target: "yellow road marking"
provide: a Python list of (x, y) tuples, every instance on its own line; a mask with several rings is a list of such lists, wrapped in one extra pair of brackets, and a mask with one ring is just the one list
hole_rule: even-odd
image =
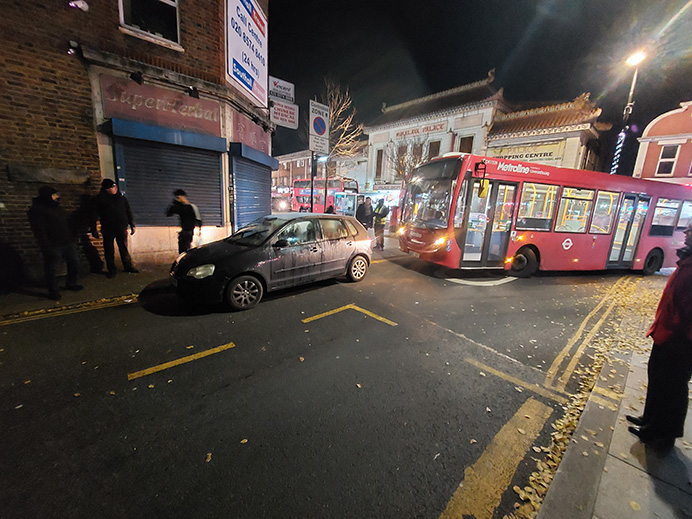
[(302, 320), (303, 323), (308, 323), (326, 317), (333, 315), (342, 311), (351, 309), (357, 311), (391, 326), (397, 326), (397, 323), (362, 308), (354, 304), (349, 304), (339, 308), (316, 315)]
[(502, 495), (510, 484), (517, 467), (524, 458), (527, 452), (540, 433), (552, 412), (552, 408), (530, 397), (493, 439), (481, 456), (472, 466), (465, 469), (463, 481), (455, 491), (439, 519), (460, 519), (470, 517), (477, 519), (491, 519), (495, 510), (501, 501)]
[(593, 401), (597, 404), (610, 409), (611, 410), (616, 411), (618, 410), (618, 406), (617, 406), (610, 401), (600, 397), (599, 396), (592, 393), (589, 399)]
[(389, 260), (383, 259), (378, 259), (380, 260), (375, 260), (371, 261), (371, 264), (374, 264), (384, 262)]
[(622, 394), (616, 392), (608, 389), (599, 387), (600, 386), (595, 386), (592, 391), (596, 393), (598, 393), (604, 396), (613, 400), (618, 401), (622, 398)]
[(48, 318), (73, 314), (94, 310), (130, 304), (139, 302), (137, 293), (125, 296), (121, 296), (101, 301), (97, 301), (68, 306), (31, 311), (16, 315), (4, 316), (0, 322), (0, 326), (16, 324)]
[(491, 367), (470, 358), (465, 358), (466, 362), (475, 366), (484, 371), (494, 375), (513, 384), (559, 403), (564, 404), (568, 402), (568, 398), (535, 384), (529, 384), (517, 378), (497, 370)]
[(218, 353), (236, 347), (232, 342), (209, 350), (207, 350), (169, 362), (143, 370), (128, 374), (127, 376), (128, 380), (132, 380), (138, 378), (161, 371), (186, 363)]
[(553, 386), (553, 381), (557, 375), (560, 366), (565, 358), (569, 353), (572, 347), (579, 339), (584, 331), (588, 322), (601, 308), (608, 300), (617, 289), (620, 284), (625, 285), (629, 281), (629, 277), (618, 278), (616, 282), (605, 295), (599, 303), (584, 319), (577, 330), (567, 343), (560, 353), (556, 357), (546, 374), (545, 386)]

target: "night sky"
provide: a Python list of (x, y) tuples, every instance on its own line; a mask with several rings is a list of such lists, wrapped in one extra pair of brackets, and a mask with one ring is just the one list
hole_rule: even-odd
[[(294, 83), (302, 120), (309, 100), (322, 90), (326, 76), (349, 88), (360, 120), (366, 123), (377, 117), (383, 102), (391, 105), (486, 78), (488, 70), (496, 68), (495, 88), (504, 87), (504, 96), (510, 103), (567, 102), (586, 91), (604, 111), (600, 121), (614, 123), (611, 140), (618, 131), (634, 70), (623, 63), (636, 49), (647, 46), (650, 57), (640, 68), (631, 123), (641, 132), (654, 117), (692, 98), (692, 0), (496, 0), (474, 1), (450, 0), (378, 2), (366, 0), (305, 2), (269, 0), (269, 75)], [(274, 138), (274, 156), (306, 149), (298, 131), (279, 128)]]

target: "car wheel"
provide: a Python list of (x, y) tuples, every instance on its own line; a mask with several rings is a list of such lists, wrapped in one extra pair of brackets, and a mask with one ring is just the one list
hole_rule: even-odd
[(367, 260), (364, 256), (356, 255), (351, 261), (348, 268), (347, 275), (348, 279), (353, 282), (357, 282), (362, 280), (365, 276), (368, 270), (368, 264)]
[(529, 248), (521, 248), (516, 254), (513, 259), (511, 270), (511, 274), (517, 277), (529, 277), (535, 273), (538, 269), (538, 261), (535, 252)]
[(230, 307), (235, 310), (246, 310), (254, 307), (259, 303), (263, 295), (263, 286), (259, 279), (251, 275), (243, 275), (236, 278), (230, 282), (226, 290), (226, 300)]
[(651, 275), (658, 271), (661, 267), (663, 263), (663, 257), (662, 253), (658, 249), (650, 251), (645, 260), (643, 269), (642, 271), (644, 275)]

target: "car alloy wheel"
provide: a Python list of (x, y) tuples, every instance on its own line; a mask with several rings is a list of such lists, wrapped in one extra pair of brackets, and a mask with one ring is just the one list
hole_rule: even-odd
[(263, 295), (263, 288), (261, 283), (256, 277), (249, 275), (244, 275), (237, 278), (230, 283), (227, 292), (227, 300), (230, 306), (236, 310), (246, 310), (254, 307), (259, 303)]
[(359, 255), (359, 256), (354, 257), (349, 266), (348, 273), (348, 277), (351, 281), (356, 282), (362, 280), (365, 276), (368, 270), (368, 263), (365, 257)]

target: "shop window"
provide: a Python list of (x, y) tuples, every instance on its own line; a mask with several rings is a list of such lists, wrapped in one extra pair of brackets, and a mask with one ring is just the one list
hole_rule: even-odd
[(435, 157), (439, 156), (440, 152), (441, 141), (432, 141), (434, 142), (430, 142), (429, 146), (428, 155), (428, 159), (431, 159)]
[(661, 153), (655, 176), (672, 176), (678, 152), (679, 146), (677, 145), (668, 145), (666, 146), (662, 146)]
[(459, 152), (466, 153), (472, 153), (474, 137), (472, 135), (467, 137), (463, 137), (459, 139)]
[(165, 40), (179, 44), (179, 23), (178, 0), (120, 0), (121, 25), (134, 31), (134, 35), (139, 36), (149, 35), (152, 40)]
[(612, 230), (613, 224), (617, 211), (619, 198), (619, 194), (614, 192), (599, 191), (596, 201), (594, 213), (589, 230), (591, 234), (610, 234)]
[(664, 198), (659, 198), (656, 204), (649, 234), (652, 236), (672, 236), (675, 228), (675, 221), (677, 217), (678, 211), (682, 202), (678, 200), (672, 200)]
[(682, 230), (686, 228), (692, 221), (692, 201), (685, 201), (682, 203), (682, 207), (679, 218), (677, 223), (676, 230)]
[(547, 185), (532, 183), (524, 183), (516, 226), (517, 230), (550, 230), (554, 212), (558, 197), (559, 190), (559, 186), (553, 185)]
[(555, 230), (559, 232), (585, 233), (589, 216), (593, 205), (594, 191), (590, 190), (565, 187), (563, 190), (556, 223)]

